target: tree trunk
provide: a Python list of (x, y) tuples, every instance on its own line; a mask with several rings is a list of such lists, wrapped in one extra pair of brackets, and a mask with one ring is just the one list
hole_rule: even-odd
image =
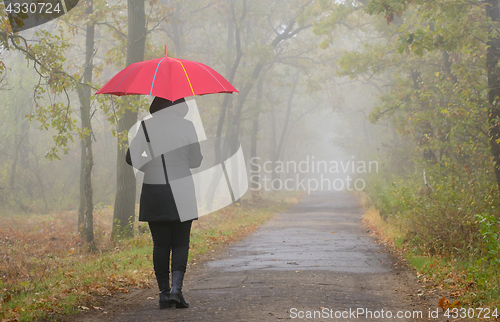
[(234, 113), (230, 114), (228, 121), (228, 125), (226, 135), (223, 146), (222, 151), (222, 156), (226, 157), (230, 150), (234, 150), (235, 146), (239, 142), (240, 126), (241, 114), (244, 103), (260, 73), (265, 65), (264, 61), (261, 60), (254, 68), (251, 78), (245, 85), (239, 94), (237, 99), (235, 108)]
[[(238, 142), (242, 108), (254, 84), (265, 66), (269, 71), (277, 60), (274, 59), (270, 61), (267, 57), (264, 57), (259, 60), (255, 66), (250, 77), (239, 93), (233, 115), (228, 121), (227, 133), (222, 150), (222, 155), (225, 156), (230, 149)], [(296, 24), (294, 19), (289, 22), (289, 23), (285, 30), (274, 38), (270, 45), (271, 48), (275, 48), (282, 42), (296, 35), (301, 31), (313, 26), (311, 25), (305, 25), (293, 30), (293, 26)]]
[(288, 130), (290, 117), (293, 103), (293, 98), (295, 94), (296, 88), (299, 81), (299, 76), (300, 72), (297, 72), (293, 79), (293, 83), (289, 96), (287, 103), (287, 109), (284, 123), (277, 149), (276, 156), (277, 154), (277, 160), (281, 160), (282, 158), (285, 144), (285, 140), (286, 134)]
[(179, 12), (181, 9), (181, 4), (177, 3), (175, 7), (175, 10), (173, 16), (174, 20), (172, 24), (171, 23), (172, 29), (172, 35), (171, 37), (174, 43), (174, 51), (175, 57), (180, 58), (182, 58), (184, 53), (184, 40), (182, 30), (183, 23), (178, 21), (181, 19)]
[(251, 181), (252, 199), (259, 199), (259, 194), (257, 191), (259, 184), (259, 174), (257, 165), (255, 164), (257, 155), (258, 132), (259, 128), (259, 120), (262, 102), (263, 81), (264, 80), (260, 79), (257, 84), (257, 88), (256, 103), (255, 110), (253, 116), (251, 137), (250, 160), (255, 160), (251, 164), (250, 170), (250, 174), (253, 179)]
[[(135, 217), (136, 182), (132, 167), (125, 162), (125, 158), (126, 150), (118, 148), (117, 155), (117, 178), (113, 220), (112, 238), (129, 237), (133, 237), (133, 225)], [(144, 60), (146, 33), (145, 0), (128, 0), (128, 24), (127, 51), (126, 66)], [(129, 99), (130, 105), (118, 121), (117, 132), (119, 134), (129, 130), (137, 122), (137, 109), (138, 101), (136, 97)]]
[(269, 156), (272, 166), (271, 180), (274, 180), (276, 178), (276, 174), (275, 170), (277, 158), (276, 152), (277, 150), (276, 146), (277, 142), (277, 131), (276, 120), (275, 105), (271, 103), (270, 108), (269, 119), (270, 127), (270, 131), (271, 133), (269, 138), (270, 140), (269, 144), (270, 146), (270, 152)]
[[(30, 138), (29, 134), (30, 122), (25, 117), (26, 113), (30, 113), (30, 106), (32, 103), (29, 95), (20, 95), (19, 98), (21, 99), (18, 106), (23, 107), (16, 112), (15, 120), (16, 124), (20, 124), (19, 131), (14, 136), (14, 147), (13, 156), (14, 158), (11, 167), (9, 183), (10, 190), (10, 194), (16, 201), (17, 206), (23, 211), (28, 212), (29, 210), (22, 201), (24, 194), (24, 189), (21, 189), (16, 185), (17, 181), (18, 164), (24, 171), (30, 168), (29, 154)], [(18, 88), (23, 91), (24, 91), (22, 83), (24, 78), (19, 78)], [(24, 187), (31, 187), (30, 181), (23, 182)]]
[(29, 122), (26, 121), (21, 124), (20, 129), (20, 134), (15, 133), (14, 146), (14, 159), (11, 165), (11, 170), (10, 174), (9, 185), (12, 192), (16, 189), (15, 185), (16, 181), (16, 174), (19, 157), (21, 157), (21, 161), (22, 161), (29, 166), (27, 156), (24, 156), (26, 159), (23, 160), (23, 157), (21, 154), (21, 151), (23, 147), (24, 141), (28, 134), (29, 128)]
[[(93, 21), (89, 21), (86, 28), (86, 55), (84, 72), (82, 81), (77, 87), (80, 104), (81, 124), (81, 128), (83, 135), (81, 142), (81, 157), (80, 180), (80, 202), (78, 218), (78, 223), (80, 236), (89, 244), (90, 249), (94, 249), (93, 216), (93, 207), (92, 170), (93, 165), (92, 142), (91, 109), (91, 101), (90, 103), (91, 89), (90, 84), (92, 80), (94, 46), (95, 26)], [(93, 0), (86, 0), (86, 14), (90, 16), (93, 12)]]
[[(498, 66), (500, 54), (500, 38), (497, 36), (491, 36), (487, 44), (487, 60), (486, 65), (488, 77), (488, 85), (489, 89), (488, 96), (489, 106), (488, 113), (489, 133), (490, 143), (494, 164), (494, 170), (498, 187), (500, 192), (500, 109), (499, 105), (500, 101), (500, 69)], [(496, 24), (500, 23), (500, 12), (498, 0), (486, 0), (486, 9), (488, 17)]]
[[(232, 58), (233, 50), (233, 41), (235, 42), (236, 52), (236, 56), (232, 65), (228, 63), (226, 66), (226, 79), (233, 84), (236, 72), (239, 66), (243, 54), (241, 48), (240, 30), (235, 20), (234, 1), (231, 4), (231, 9), (232, 15), (228, 22), (228, 37), (227, 42), (228, 62)], [(223, 127), (226, 116), (226, 112), (233, 109), (233, 95), (225, 95), (219, 115), (217, 130), (216, 135), (216, 140), (214, 148), (216, 162), (221, 162), (223, 158), (224, 154), (222, 150), (222, 137)], [(246, 0), (243, 0), (243, 10), (239, 21), (242, 22), (246, 15), (247, 9), (246, 4)]]

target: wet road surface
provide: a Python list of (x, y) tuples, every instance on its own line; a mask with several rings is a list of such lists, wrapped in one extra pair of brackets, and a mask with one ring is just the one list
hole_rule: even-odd
[[(354, 195), (344, 192), (330, 192), (307, 196), (300, 203), (261, 226), (256, 232), (239, 242), (229, 246), (212, 260), (205, 263), (202, 268), (187, 272), (183, 292), (191, 308), (158, 310), (157, 289), (132, 292), (126, 299), (115, 300), (115, 307), (107, 308), (108, 314), (100, 316), (99, 320), (119, 321), (272, 321), (309, 319), (331, 321), (427, 321), (429, 302), (416, 295), (417, 286), (412, 271), (396, 263), (397, 259), (375, 241), (361, 224), (363, 211)], [(89, 316), (79, 321), (96, 320), (97, 315)], [(154, 301), (145, 299), (154, 296)], [(397, 314), (404, 315), (398, 319)]]

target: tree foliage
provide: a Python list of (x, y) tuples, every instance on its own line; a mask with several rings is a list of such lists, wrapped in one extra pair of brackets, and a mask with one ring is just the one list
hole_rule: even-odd
[[(480, 256), (480, 252), (470, 251), (481, 249), (481, 229), (476, 218), (476, 214), (495, 214), (500, 200), (498, 193), (499, 183), (495, 174), (498, 164), (498, 156), (495, 151), (497, 142), (495, 131), (498, 125), (495, 86), (496, 65), (492, 65), (491, 61), (498, 58), (497, 53), (491, 53), (492, 43), (498, 39), (499, 23), (490, 17), (488, 1), (473, 2), (460, 0), (448, 1), (427, 1), (383, 0), (370, 2), (364, 9), (372, 17), (366, 17), (370, 27), (358, 27), (357, 31), (366, 36), (355, 50), (346, 51), (339, 61), (339, 76), (368, 80), (379, 90), (379, 99), (367, 118), (374, 124), (389, 121), (402, 139), (386, 149), (384, 175), (377, 175), (372, 179), (369, 190), (385, 218), (397, 219), (404, 224), (408, 240), (432, 253), (454, 253), (463, 256)], [(411, 157), (402, 159), (401, 152)]]

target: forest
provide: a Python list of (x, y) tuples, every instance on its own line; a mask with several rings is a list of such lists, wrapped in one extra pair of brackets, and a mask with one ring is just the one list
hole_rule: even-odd
[[(137, 206), (140, 190), (131, 167), (124, 163), (129, 129), (147, 114), (152, 97), (144, 95), (117, 96), (94, 94), (115, 74), (132, 63), (167, 56), (197, 61), (213, 68), (238, 89), (238, 93), (194, 96), (208, 137), (217, 139), (218, 153), (224, 157), (236, 142), (241, 142), (249, 179), (249, 190), (241, 201), (218, 214), (207, 216), (206, 228), (200, 219), (200, 253), (206, 246), (204, 238), (210, 239), (210, 245), (227, 241), (219, 235), (225, 228), (238, 235), (248, 233), (273, 212), (283, 210), (288, 201), (321, 189), (298, 185), (273, 184), (291, 179), (319, 180), (319, 171), (300, 172), (300, 161), (330, 164), (352, 161), (352, 169), (325, 171), (328, 178), (359, 180), (353, 189), (373, 216), (370, 221), (422, 276), (457, 296), (446, 305), (497, 306), (500, 291), (500, 4), (494, 0), (153, 0), (82, 0), (66, 14), (36, 27), (17, 31), (11, 25), (5, 3), (0, 3), (0, 245), (0, 320), (11, 321), (71, 312), (73, 303), (86, 303), (89, 294), (99, 294), (99, 286), (90, 281), (70, 287), (65, 279), (54, 292), (48, 285), (73, 273), (61, 272), (61, 267), (73, 267), (78, 260), (65, 259), (71, 253), (87, 259), (87, 275), (97, 274), (91, 268), (104, 253), (111, 268), (116, 248), (123, 250), (124, 262), (137, 255), (133, 247), (151, 247), (144, 226), (137, 222)], [(145, 262), (116, 274), (129, 274), (122, 285), (108, 275), (100, 276), (112, 293), (125, 286), (147, 284), (148, 273), (129, 273), (145, 267)], [(238, 220), (251, 213), (257, 214), (248, 227), (213, 228), (226, 220)], [(354, 169), (355, 162), (369, 164), (372, 171)], [(34, 303), (25, 298), (34, 292), (44, 299)], [(55, 291), (68, 302), (52, 300)], [(284, 165), (296, 164), (292, 170), (282, 171)], [(64, 292), (73, 288), (82, 292)]]

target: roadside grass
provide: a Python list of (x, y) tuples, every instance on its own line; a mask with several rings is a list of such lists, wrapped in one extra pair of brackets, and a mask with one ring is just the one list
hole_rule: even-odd
[[(58, 316), (65, 314), (73, 314), (83, 310), (101, 309), (96, 306), (104, 297), (119, 293), (128, 293), (131, 287), (146, 288), (154, 286), (154, 274), (152, 266), (152, 242), (147, 223), (136, 223), (135, 228), (136, 233), (133, 239), (117, 241), (110, 240), (112, 209), (108, 207), (99, 207), (94, 214), (95, 240), (98, 250), (89, 254), (86, 246), (77, 235), (76, 212), (70, 212), (41, 215), (9, 215), (0, 217), (0, 321), (31, 321), (39, 319), (56, 320)], [(202, 217), (193, 223), (188, 266), (197, 265), (202, 255), (230, 242), (237, 240), (250, 233), (275, 214), (285, 210), (298, 202), (303, 195), (301, 192), (279, 192), (265, 195), (257, 203), (245, 198), (238, 204), (227, 207), (215, 213)]]
[[(447, 294), (438, 304), (444, 311), (448, 308), (458, 307), (489, 308), (493, 311), (500, 306), (500, 273), (496, 267), (487, 263), (480, 263), (475, 256), (459, 257), (448, 254), (432, 254), (425, 247), (413, 246), (409, 239), (411, 235), (403, 229), (403, 225), (394, 217), (388, 217), (384, 220), (365, 192), (358, 195), (365, 209), (364, 223), (371, 229), (383, 243), (389, 246), (401, 256), (406, 263), (415, 268), (417, 277), (423, 288), (421, 295), (432, 294), (438, 291)], [(497, 312), (500, 316), (500, 307)]]

